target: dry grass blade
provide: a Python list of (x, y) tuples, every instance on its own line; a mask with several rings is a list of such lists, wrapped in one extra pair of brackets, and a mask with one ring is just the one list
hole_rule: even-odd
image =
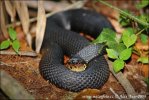
[(36, 52), (39, 53), (42, 43), (45, 30), (46, 24), (46, 19), (45, 10), (43, 6), (43, 1), (38, 1), (38, 12), (37, 21), (36, 34)]
[(5, 3), (6, 10), (8, 14), (9, 14), (11, 18), (11, 22), (14, 22), (15, 20), (16, 12), (15, 8), (11, 2), (9, 1), (11, 0), (6, 0), (8, 1), (4, 1)]
[[(86, 0), (81, 0), (83, 1), (78, 1), (73, 4), (72, 4), (68, 6), (63, 9), (56, 11), (46, 14), (46, 17), (49, 17), (54, 14), (58, 12), (70, 9), (80, 8), (84, 6), (83, 5), (88, 1)], [(37, 17), (32, 18), (30, 19), (30, 23), (35, 22), (37, 19)], [(15, 25), (16, 26), (22, 25), (21, 24), (20, 20), (19, 22), (16, 22)], [(13, 24), (9, 24), (8, 26), (7, 24), (7, 27), (11, 27), (12, 25)]]
[(29, 21), (29, 16), (28, 9), (26, 5), (23, 1), (14, 1), (15, 3), (16, 9), (22, 24), (23, 30), (25, 33), (26, 35), (28, 33), (29, 29), (30, 22)]
[(8, 38), (8, 34), (5, 20), (4, 10), (4, 6), (2, 1), (0, 1), (0, 20), (1, 24), (0, 27), (2, 31), (5, 38)]
[(29, 12), (27, 6), (24, 2), (25, 1), (21, 1), (22, 6), (21, 4), (22, 9), (21, 7), (22, 11), (21, 10), (22, 14), (21, 12), (22, 16), (24, 15), (23, 20), (24, 18), (23, 22), (24, 26), (23, 24), (23, 29), (25, 33), (28, 33), (29, 31), (30, 22), (29, 19)]
[(20, 19), (22, 24), (23, 30), (26, 35), (26, 38), (29, 45), (31, 46), (31, 35), (29, 33), (30, 20), (29, 19), (29, 14), (27, 6), (24, 2), (25, 1), (13, 1), (15, 2), (15, 6)]

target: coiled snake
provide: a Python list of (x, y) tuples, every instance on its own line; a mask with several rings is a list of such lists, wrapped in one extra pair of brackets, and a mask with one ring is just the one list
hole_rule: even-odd
[[(107, 80), (109, 76), (109, 72), (108, 65), (103, 55), (96, 55), (96, 57), (86, 63), (87, 67), (86, 70), (80, 72), (76, 72), (69, 69), (65, 67), (64, 62), (64, 55), (71, 57), (75, 55), (86, 46), (90, 45), (90, 41), (85, 38), (81, 36), (76, 32), (82, 32), (87, 34), (95, 38), (99, 35), (103, 28), (109, 28), (113, 29), (113, 28), (110, 22), (102, 15), (93, 11), (82, 9), (75, 9), (71, 10), (60, 12), (48, 18), (46, 27), (45, 34), (42, 46), (42, 52), (43, 56), (40, 62), (39, 66), (40, 72), (44, 78), (53, 84), (60, 88), (62, 88), (70, 91), (77, 92), (83, 89), (88, 88), (98, 88), (102, 86)], [(91, 51), (96, 51), (91, 48), (90, 47), (89, 50), (86, 50), (90, 52), (90, 55), (94, 55)], [(83, 53), (82, 56), (80, 52), (81, 57), (82, 57), (86, 55), (89, 54), (89, 53)], [(84, 57), (84, 61), (86, 58)]]

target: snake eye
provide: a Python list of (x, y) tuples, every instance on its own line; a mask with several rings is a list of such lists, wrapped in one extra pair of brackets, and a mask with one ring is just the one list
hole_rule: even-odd
[(84, 64), (85, 63), (84, 60), (81, 59), (77, 57), (75, 57), (71, 58), (68, 62), (68, 64)]
[(69, 60), (68, 63), (71, 64), (78, 64), (79, 62), (80, 61), (76, 58), (73, 58)]

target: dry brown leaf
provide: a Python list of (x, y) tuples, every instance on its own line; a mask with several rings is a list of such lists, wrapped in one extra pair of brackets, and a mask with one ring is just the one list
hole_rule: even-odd
[(149, 66), (144, 64), (145, 65), (142, 65), (140, 69), (141, 71), (142, 76), (147, 77), (145, 78), (149, 77)]
[[(71, 4), (71, 5), (66, 7), (63, 9), (56, 11), (46, 14), (46, 17), (49, 17), (54, 14), (60, 11), (62, 11), (70, 9), (79, 8), (83, 7), (87, 0), (82, 0), (84, 1), (78, 1), (73, 4)], [(30, 23), (33, 22), (34, 22), (38, 19), (35, 17), (30, 19)], [(16, 22), (15, 25), (16, 26), (22, 25), (21, 24), (20, 20), (19, 22)], [(7, 24), (7, 27), (11, 27), (12, 25), (13, 24), (9, 24), (8, 26)]]
[(20, 20), (22, 24), (23, 30), (26, 35), (26, 38), (29, 45), (31, 46), (32, 42), (31, 44), (31, 35), (29, 33), (30, 22), (29, 18), (29, 14), (27, 6), (24, 2), (25, 1), (13, 1), (15, 2), (15, 6), (20, 19)]
[[(45, 30), (46, 24), (46, 17), (48, 17), (58, 12), (60, 12), (58, 11), (57, 11), (50, 13), (46, 15), (45, 14), (45, 10), (43, 6), (43, 1), (38, 1), (38, 11), (37, 22), (36, 37), (36, 52), (39, 53), (42, 43)], [(63, 9), (61, 11), (64, 10), (66, 10), (74, 8), (81, 8), (84, 4), (86, 1), (86, 0), (82, 1), (79, 1), (67, 7), (66, 7)]]
[(2, 31), (5, 38), (8, 38), (8, 34), (5, 20), (4, 10), (4, 6), (3, 3), (5, 2), (0, 1), (0, 23), (1, 21), (0, 27)]
[(103, 94), (103, 90), (102, 93), (100, 90), (96, 89), (86, 89), (82, 91), (73, 99), (76, 100), (86, 100), (95, 99), (99, 99), (96, 97), (98, 97)]
[(10, 0), (6, 0), (5, 2), (4, 0), (5, 4), (6, 10), (8, 14), (9, 14), (11, 18), (11, 22), (14, 22), (15, 21), (16, 11), (14, 6), (13, 3), (10, 2)]
[(139, 50), (144, 50), (148, 51), (149, 49), (149, 44), (148, 46), (149, 42), (149, 38), (148, 37), (148, 42), (145, 44), (142, 43), (140, 39), (135, 43), (135, 47)]
[(29, 16), (28, 9), (26, 5), (23, 1), (13, 1), (15, 2), (15, 6), (20, 19), (22, 24), (23, 30), (25, 33), (26, 34), (28, 34), (30, 22), (29, 21)]
[(24, 19), (23, 23), (24, 23), (23, 27), (25, 28), (23, 28), (25, 33), (28, 33), (30, 24), (29, 17), (29, 12), (27, 6), (24, 2), (24, 1), (21, 2), (22, 6), (21, 4), (22, 9), (21, 7), (22, 11), (22, 17), (24, 12), (24, 17), (25, 15)]
[(45, 10), (43, 6), (43, 1), (38, 1), (38, 10), (37, 21), (36, 34), (36, 52), (39, 53), (42, 43), (44, 35), (46, 24), (46, 19)]
[(15, 6), (18, 14), (21, 22), (22, 24), (23, 30), (25, 33), (26, 35), (28, 32), (29, 24), (27, 20), (29, 19), (29, 17), (27, 18), (26, 10), (24, 6), (23, 8), (24, 5), (22, 1), (13, 1), (15, 2)]

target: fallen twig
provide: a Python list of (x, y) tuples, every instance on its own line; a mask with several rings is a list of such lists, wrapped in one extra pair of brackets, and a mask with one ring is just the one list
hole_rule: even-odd
[[(75, 8), (81, 8), (84, 4), (86, 1), (87, 0), (84, 0), (76, 2), (75, 3), (61, 10), (56, 11), (46, 14), (46, 17), (49, 17), (54, 14), (58, 12), (70, 9)], [(32, 18), (29, 20), (30, 22), (31, 23), (36, 21), (37, 19), (37, 17), (33, 17), (35, 18)], [(16, 21), (15, 26), (18, 26), (22, 24), (20, 21), (18, 22), (17, 23)], [(13, 25), (15, 24), (10, 24), (6, 26), (8, 27), (7, 28), (12, 26)]]
[(117, 93), (110, 87), (109, 90), (114, 94), (115, 98), (119, 99), (120, 100), (121, 99)]
[(0, 73), (1, 80), (1, 84), (0, 87), (5, 94), (11, 99), (16, 100), (23, 100), (21, 99), (30, 100), (35, 100), (35, 98), (26, 91), (23, 86), (20, 85), (17, 81), (4, 71), (1, 70)]
[[(44, 1), (43, 4), (45, 11), (50, 12), (56, 10), (58, 10), (62, 9), (67, 6), (70, 5), (67, 1), (53, 2), (55, 1)], [(25, 3), (26, 3), (28, 7), (36, 9), (38, 8), (38, 3), (37, 2), (39, 1), (32, 0), (30, 1), (26, 0)]]
[[(36, 57), (37, 55), (37, 53), (33, 51), (20, 51), (19, 50), (18, 55), (23, 56), (27, 56)], [(17, 53), (13, 51), (0, 51), (0, 54), (3, 55), (17, 55)]]
[(134, 89), (130, 82), (129, 81), (122, 73), (123, 72), (120, 72), (116, 74), (113, 70), (112, 66), (112, 62), (110, 61), (108, 61), (109, 67), (109, 68), (111, 72), (117, 80), (118, 80), (125, 90), (129, 98), (130, 94), (132, 96), (133, 94), (133, 96), (137, 94)]
[(0, 66), (4, 66), (2, 65), (10, 67), (17, 66), (19, 66), (21, 64), (27, 65), (25, 66), (29, 69), (27, 70), (32, 70), (30, 71), (37, 73), (35, 74), (39, 74), (39, 70), (37, 70), (33, 69), (34, 64), (33, 66), (32, 62), (35, 61), (37, 61), (37, 64), (40, 60), (40, 58), (35, 58), (35, 59), (28, 61), (24, 61), (12, 62), (8, 62), (10, 63), (6, 62), (0, 61)]
[(4, 62), (0, 61), (0, 66), (4, 65), (7, 66), (11, 66), (11, 65)]

